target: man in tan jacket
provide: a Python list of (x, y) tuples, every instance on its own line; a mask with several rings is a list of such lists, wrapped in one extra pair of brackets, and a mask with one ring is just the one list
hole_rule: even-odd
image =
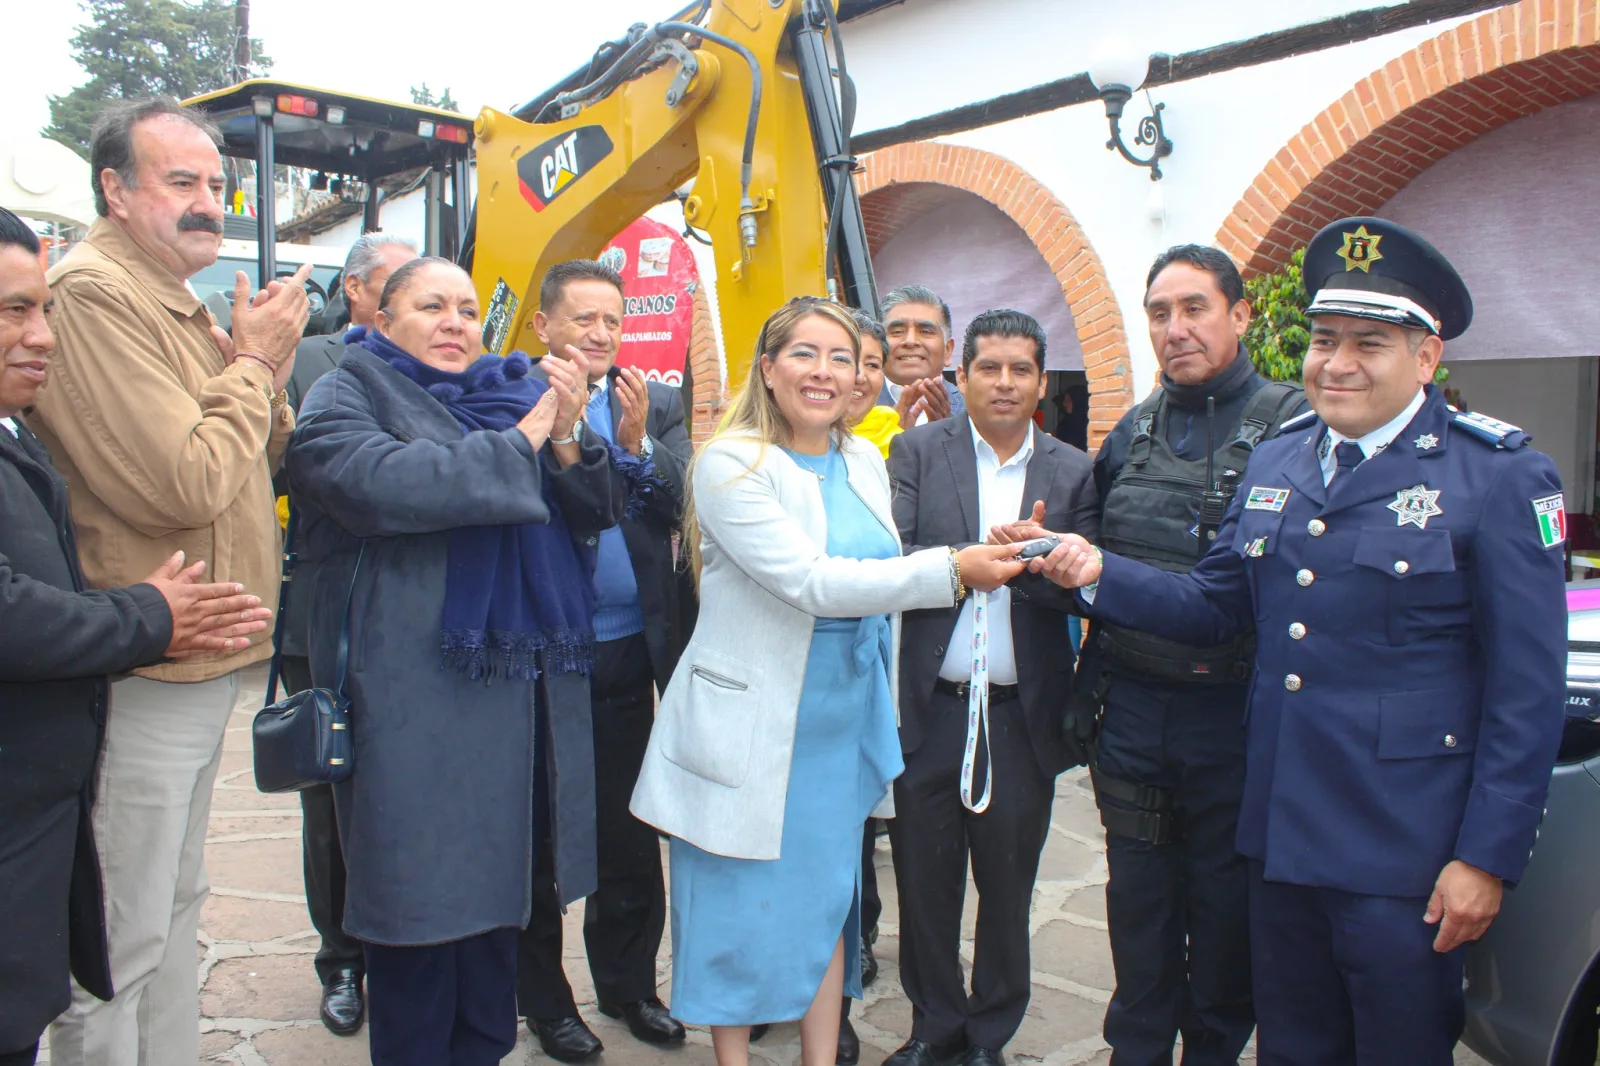
[[(186, 281), (216, 259), (220, 246), (224, 178), (213, 127), (171, 100), (140, 100), (108, 105), (92, 132), (92, 181), (99, 218), (86, 239), (50, 272), (57, 348), (52, 373), (26, 422), (44, 442), (68, 484), (84, 572), (97, 589), (132, 584), (178, 551), (208, 563), (211, 581), (239, 583), (274, 608), (280, 548), (270, 479), (294, 424), (283, 390), (307, 316), (302, 274), (251, 297), (242, 273), (236, 290), (232, 339), (219, 330)], [(240, 668), (271, 656), (264, 634), (240, 650), (144, 668), (112, 685), (93, 827), (101, 846), (112, 979), (117, 995), (107, 1004), (76, 987), (72, 1005), (51, 1030), (52, 1062), (60, 1066), (187, 1066), (198, 1061), (196, 925), (208, 888), (202, 850), (225, 726), (238, 694)]]

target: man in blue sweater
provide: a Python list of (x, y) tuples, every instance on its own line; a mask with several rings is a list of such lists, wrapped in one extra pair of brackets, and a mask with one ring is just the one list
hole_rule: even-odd
[[(654, 831), (627, 810), (653, 723), (656, 688), (665, 688), (693, 625), (695, 598), (686, 574), (674, 568), (673, 540), (681, 517), (685, 470), (692, 451), (678, 388), (646, 380), (637, 369), (615, 367), (624, 316), (623, 282), (615, 270), (596, 261), (578, 260), (555, 264), (542, 281), (535, 331), (558, 359), (571, 347), (588, 357), (591, 394), (584, 419), (590, 429), (632, 456), (649, 461), (663, 488), (648, 493), (643, 511), (597, 537), (595, 659), (591, 684), (596, 780), (599, 888), (586, 902), (584, 940), (601, 1013), (624, 1019), (635, 1038), (655, 1044), (681, 1044), (686, 1034), (657, 996), (655, 963), (664, 928), (666, 903), (658, 840)], [(562, 1062), (583, 1062), (604, 1048), (580, 1017), (562, 967), (562, 919), (549, 876), (536, 876), (533, 916), (520, 941), (519, 1003), (545, 1053)]]

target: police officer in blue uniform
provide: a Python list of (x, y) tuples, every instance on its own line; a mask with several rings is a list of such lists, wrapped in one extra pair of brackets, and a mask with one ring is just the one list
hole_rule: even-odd
[[(1103, 1025), (1114, 1066), (1171, 1066), (1175, 1038), (1182, 1032), (1184, 1066), (1235, 1064), (1255, 1025), (1251, 999), (1246, 863), (1233, 846), (1245, 773), (1244, 713), (1254, 655), (1253, 630), (1211, 647), (1181, 643), (1106, 623), (1093, 628), (1071, 704), (1075, 734), (1088, 735), (1093, 725), (1078, 719), (1099, 714), (1098, 742), (1086, 752), (1107, 841), (1106, 905), (1116, 985)], [(1102, 506), (1102, 548), (1174, 572), (1187, 573), (1203, 558), (1254, 449), (1307, 406), (1301, 387), (1258, 376), (1240, 340), (1251, 317), (1234, 261), (1216, 248), (1188, 244), (1163, 251), (1148, 272), (1144, 308), (1161, 373), (1160, 386), (1118, 422), (1098, 451), (1093, 471)]]
[(1497, 914), (1503, 887), (1522, 876), (1536, 836), (1561, 731), (1566, 640), (1563, 495), (1554, 466), (1517, 428), (1483, 416), (1453, 412), (1431, 381), (1445, 344), (1471, 323), (1471, 296), (1450, 263), (1418, 235), (1382, 218), (1349, 218), (1316, 235), (1304, 260), (1312, 333), (1303, 373), (1314, 413), (1292, 420), (1255, 451), (1210, 552), (1190, 575), (1169, 573), (1100, 550), (1073, 536), (1034, 566), (1065, 587), (1080, 587), (1090, 616), (1185, 642), (1218, 642), (1254, 625), (1258, 642), (1247, 724), (1247, 772), (1236, 845), (1249, 862), (1251, 953), (1260, 1063), (1446, 1066), (1463, 1027), (1462, 945), (1481, 936)]

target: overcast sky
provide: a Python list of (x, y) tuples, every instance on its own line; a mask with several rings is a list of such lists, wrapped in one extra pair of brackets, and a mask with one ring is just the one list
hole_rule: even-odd
[[(447, 87), (469, 116), (485, 104), (505, 108), (527, 100), (588, 59), (600, 42), (620, 36), (631, 22), (664, 20), (685, 5), (683, 0), (387, 0), (380, 2), (331, 3), (326, 0), (251, 0), (251, 31), (274, 61), (272, 76), (332, 89), (406, 101), (408, 87), (425, 81), (435, 93)], [(0, 142), (37, 131), (49, 122), (47, 96), (62, 94), (86, 79), (83, 70), (72, 61), (69, 39), (84, 15), (75, 0), (6, 0), (5, 35), (12, 44), (0, 66)]]

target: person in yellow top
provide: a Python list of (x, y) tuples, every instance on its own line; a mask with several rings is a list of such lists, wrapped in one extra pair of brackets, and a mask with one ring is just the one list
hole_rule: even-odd
[(890, 443), (893, 438), (915, 422), (916, 410), (904, 411), (897, 407), (877, 404), (883, 387), (886, 338), (884, 327), (867, 312), (855, 309), (852, 313), (861, 335), (861, 356), (848, 415), (854, 433), (877, 446), (884, 459), (888, 458)]

